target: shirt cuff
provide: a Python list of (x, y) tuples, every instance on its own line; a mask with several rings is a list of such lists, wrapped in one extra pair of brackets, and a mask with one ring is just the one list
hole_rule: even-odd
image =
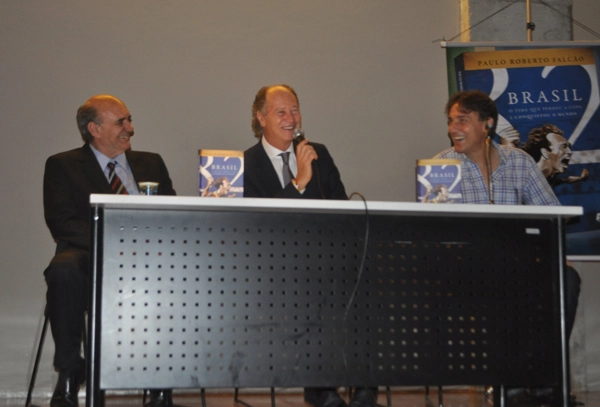
[(299, 188), (299, 187), (296, 180), (294, 179), (291, 180), (291, 181), (294, 186), (298, 191), (301, 195), (302, 194), (305, 192), (306, 188), (300, 189)]

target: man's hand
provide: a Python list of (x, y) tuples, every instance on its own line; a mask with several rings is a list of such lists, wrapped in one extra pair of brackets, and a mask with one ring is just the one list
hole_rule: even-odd
[(296, 157), (298, 170), (296, 178), (296, 182), (299, 190), (303, 190), (310, 181), (312, 177), (312, 161), (318, 159), (318, 155), (317, 154), (312, 146), (308, 145), (308, 140), (303, 140), (297, 145), (296, 150)]

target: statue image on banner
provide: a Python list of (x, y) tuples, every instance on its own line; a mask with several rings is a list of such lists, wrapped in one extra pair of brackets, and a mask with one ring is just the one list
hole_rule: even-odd
[(597, 63), (600, 59), (600, 46), (582, 47), (550, 48), (522, 46), (518, 47), (489, 47), (481, 48), (467, 47), (447, 48), (449, 91), (480, 89), (489, 94), (498, 107), (499, 115), (496, 131), (502, 144), (511, 144), (528, 152), (534, 159), (563, 205), (583, 206), (584, 214), (577, 223), (567, 225), (567, 253), (570, 259), (589, 260), (600, 258), (600, 93)]
[(521, 143), (515, 146), (521, 148), (533, 157), (542, 172), (550, 184), (553, 188), (564, 183), (572, 183), (584, 181), (589, 179), (589, 171), (584, 167), (579, 175), (569, 175), (567, 171), (572, 154), (571, 144), (564, 136), (564, 132), (557, 127), (551, 124), (547, 124), (531, 130), (525, 143)]
[(462, 203), (461, 169), (460, 160), (456, 159), (418, 159), (416, 169), (417, 202), (430, 203)]

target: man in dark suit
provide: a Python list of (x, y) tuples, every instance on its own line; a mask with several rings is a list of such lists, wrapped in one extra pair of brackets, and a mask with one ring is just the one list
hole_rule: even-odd
[[(252, 128), (259, 142), (244, 152), (244, 197), (327, 199), (344, 200), (348, 198), (337, 167), (325, 146), (305, 140), (298, 142), (293, 139), (294, 131), (301, 128), (302, 121), (297, 94), (288, 84), (262, 87), (255, 97), (253, 107)], [(335, 388), (305, 388), (304, 397), (306, 402), (315, 407), (347, 407), (346, 403)], [(358, 387), (349, 403), (349, 407), (372, 407), (376, 404), (377, 388)]]
[[(301, 129), (301, 117), (297, 95), (293, 89), (286, 84), (261, 88), (256, 96), (253, 106), (252, 128), (259, 142), (244, 153), (244, 197), (331, 199), (348, 199), (338, 170), (326, 147), (322, 144), (310, 143), (306, 140), (299, 142), (294, 141), (293, 134), (295, 129)], [(291, 181), (283, 185), (284, 179), (281, 154), (289, 153), (289, 167), (292, 173)]]
[[(76, 115), (78, 127), (85, 144), (79, 148), (51, 156), (47, 159), (44, 176), (44, 210), (46, 222), (57, 245), (56, 253), (44, 273), (47, 284), (47, 309), (55, 345), (54, 367), (59, 373), (58, 381), (50, 403), (51, 407), (72, 407), (78, 405), (78, 390), (85, 380), (85, 367), (81, 355), (81, 335), (84, 324), (84, 315), (88, 301), (88, 287), (90, 240), (90, 209), (89, 198), (91, 193), (120, 194), (138, 194), (137, 182), (151, 181), (159, 183), (158, 193), (164, 195), (175, 195), (170, 176), (162, 159), (158, 154), (131, 151), (130, 139), (134, 133), (130, 112), (123, 102), (111, 95), (98, 95), (91, 98), (80, 107)], [(172, 406), (171, 392), (167, 390), (152, 390), (150, 406)]]

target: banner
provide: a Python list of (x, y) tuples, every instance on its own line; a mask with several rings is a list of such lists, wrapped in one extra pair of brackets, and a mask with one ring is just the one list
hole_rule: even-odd
[(507, 46), (490, 45), (480, 46), (464, 43), (457, 46), (448, 44), (447, 59), (449, 91), (477, 89), (488, 93), (498, 106), (499, 116), (496, 132), (503, 144), (511, 144), (528, 152), (538, 164), (563, 205), (582, 206), (585, 214), (575, 223), (567, 224), (567, 256), (573, 260), (600, 260), (600, 102), (599, 79), (600, 45), (595, 43), (576, 43), (572, 46), (552, 45), (541, 47), (537, 45)]

